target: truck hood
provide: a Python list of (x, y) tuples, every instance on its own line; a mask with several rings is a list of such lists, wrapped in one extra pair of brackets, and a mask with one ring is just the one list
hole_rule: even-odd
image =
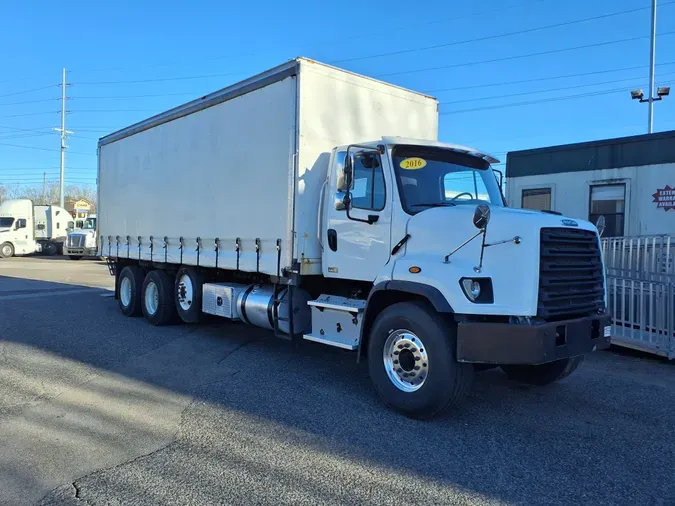
[(71, 236), (76, 236), (95, 237), (95, 230), (79, 230), (77, 231), (71, 232), (67, 235), (70, 237)]
[[(415, 280), (435, 286), (444, 294), (448, 294), (448, 285), (452, 285), (451, 291), (455, 292), (461, 278), (489, 277), (493, 280), (494, 304), (471, 304), (470, 311), (488, 314), (507, 314), (527, 316), (536, 314), (539, 271), (540, 229), (545, 228), (570, 228), (598, 232), (590, 222), (537, 211), (491, 206), (491, 216), (486, 235), (486, 244), (506, 242), (485, 248), (480, 272), (476, 268), (480, 265), (481, 235), (449, 257), (449, 263), (444, 263), (444, 257), (478, 232), (472, 221), (475, 206), (461, 204), (453, 207), (431, 208), (415, 215), (409, 219), (407, 230), (410, 238), (406, 245), (405, 255), (397, 260), (393, 272), (393, 278), (410, 278), (406, 274), (410, 265), (420, 265), (423, 271), (415, 276)], [(464, 296), (456, 303), (467, 310), (466, 300)], [(455, 312), (462, 312), (458, 307)]]

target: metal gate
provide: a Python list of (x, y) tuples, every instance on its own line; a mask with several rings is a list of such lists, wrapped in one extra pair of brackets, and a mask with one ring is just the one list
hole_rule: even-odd
[(674, 260), (675, 236), (650, 236), (646, 237), (622, 237), (606, 238), (602, 240), (603, 254), (607, 273), (608, 307), (613, 320), (612, 339), (613, 344), (641, 350), (671, 359), (675, 358), (675, 264)]

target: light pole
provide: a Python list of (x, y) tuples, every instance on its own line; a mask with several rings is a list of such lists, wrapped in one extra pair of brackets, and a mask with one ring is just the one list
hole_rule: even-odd
[(644, 102), (648, 102), (648, 134), (653, 133), (653, 105), (655, 101), (660, 101), (663, 97), (668, 95), (671, 88), (666, 86), (657, 88), (657, 97), (653, 97), (654, 87), (655, 61), (656, 41), (656, 16), (657, 0), (652, 0), (651, 33), (650, 58), (649, 93), (648, 98), (644, 100), (644, 93), (642, 89), (635, 90), (631, 91), (631, 98)]

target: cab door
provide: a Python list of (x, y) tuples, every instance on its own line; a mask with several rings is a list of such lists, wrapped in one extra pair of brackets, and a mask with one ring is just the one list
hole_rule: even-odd
[(374, 281), (389, 260), (391, 247), (391, 219), (392, 183), (386, 159), (375, 150), (355, 151), (351, 148), (350, 153), (354, 153), (353, 180), (350, 190), (351, 204), (348, 210), (341, 208), (345, 193), (337, 191), (338, 174), (342, 171), (347, 150), (335, 152), (328, 186), (335, 197), (325, 199), (325, 227), (322, 232), (324, 248), (322, 266), (324, 276), (336, 278), (369, 281)]

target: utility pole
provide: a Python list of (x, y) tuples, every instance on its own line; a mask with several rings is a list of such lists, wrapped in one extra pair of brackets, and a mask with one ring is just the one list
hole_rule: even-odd
[(74, 132), (66, 130), (65, 126), (66, 106), (66, 90), (67, 86), (66, 77), (66, 69), (63, 67), (62, 74), (62, 95), (61, 124), (61, 128), (54, 128), (54, 130), (60, 132), (61, 136), (61, 152), (60, 175), (60, 206), (64, 208), (64, 191), (65, 169), (65, 151), (67, 148), (66, 142), (67, 134), (71, 134)]
[(656, 18), (657, 0), (652, 0), (651, 25), (651, 35), (650, 58), (649, 96), (648, 101), (648, 132), (650, 135), (653, 131), (653, 125), (654, 87), (655, 65), (656, 37)]
[(43, 205), (48, 205), (51, 203), (47, 202), (46, 195), (46, 181), (47, 173), (45, 172), (43, 172)]

